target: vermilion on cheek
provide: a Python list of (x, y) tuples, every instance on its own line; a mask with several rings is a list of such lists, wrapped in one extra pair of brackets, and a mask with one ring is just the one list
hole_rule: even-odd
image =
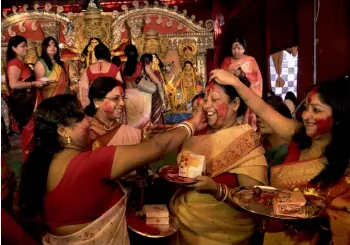
[(110, 101), (105, 100), (103, 103), (102, 108), (104, 112), (108, 115), (114, 114), (113, 113), (113, 107)]
[(199, 107), (203, 105), (204, 104), (204, 100), (202, 98), (198, 98), (195, 102), (196, 103), (194, 103), (196, 107)]
[(318, 135), (322, 135), (326, 134), (330, 132), (332, 127), (332, 118), (330, 117), (326, 117), (328, 118), (316, 119), (315, 120), (315, 121), (317, 129), (317, 133)]
[(227, 116), (228, 110), (228, 105), (225, 103), (219, 103), (215, 106), (217, 107), (218, 120), (225, 120)]

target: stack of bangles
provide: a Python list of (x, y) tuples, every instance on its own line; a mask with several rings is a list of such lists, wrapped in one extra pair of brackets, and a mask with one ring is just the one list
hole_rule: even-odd
[(219, 188), (220, 187), (218, 191), (214, 194), (213, 193), (213, 197), (217, 199), (219, 201), (220, 201), (224, 202), (227, 198), (229, 194), (229, 191), (227, 186), (223, 184), (219, 184)]
[(190, 122), (189, 121), (185, 121), (181, 123), (176, 125), (175, 128), (182, 127), (186, 128), (186, 130), (188, 131), (188, 135), (189, 134), (187, 139), (191, 137), (195, 134), (195, 129), (194, 125)]

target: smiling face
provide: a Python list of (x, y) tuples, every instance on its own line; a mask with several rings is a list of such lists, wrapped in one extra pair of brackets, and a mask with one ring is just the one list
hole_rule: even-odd
[(210, 83), (206, 88), (204, 103), (204, 109), (206, 113), (208, 123), (212, 128), (219, 129), (231, 126), (236, 122), (236, 115), (235, 111), (237, 111), (239, 106), (240, 102), (239, 98), (235, 98), (231, 103), (229, 97), (221, 86), (215, 83)]
[(241, 58), (244, 54), (245, 50), (243, 46), (238, 42), (234, 42), (232, 45), (231, 52), (232, 50), (232, 54), (235, 59), (237, 59)]
[(103, 100), (95, 101), (95, 104), (99, 106), (99, 110), (101, 110), (102, 116), (109, 120), (115, 120), (120, 118), (123, 114), (125, 108), (124, 99), (124, 91), (122, 87), (118, 86), (116, 86), (108, 93), (107, 94)]
[(22, 42), (16, 47), (12, 47), (13, 51), (15, 52), (17, 56), (23, 57), (27, 55), (28, 53), (28, 49), (27, 42)]
[(302, 115), (303, 122), (306, 129), (306, 134), (310, 137), (314, 139), (320, 138), (323, 136), (331, 134), (331, 131), (333, 126), (332, 109), (329, 105), (324, 103), (321, 99), (315, 88), (314, 90), (310, 91), (307, 97), (305, 104), (305, 109)]
[(47, 53), (49, 56), (53, 56), (56, 55), (57, 51), (57, 47), (54, 41), (52, 40), (50, 40), (47, 48)]

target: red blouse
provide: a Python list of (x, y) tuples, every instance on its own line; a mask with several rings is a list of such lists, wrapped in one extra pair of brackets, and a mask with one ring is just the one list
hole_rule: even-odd
[(109, 77), (116, 78), (117, 74), (119, 71), (118, 67), (115, 65), (111, 63), (110, 68), (107, 73), (92, 73), (90, 67), (87, 68), (87, 76), (90, 83), (91, 84), (96, 79), (100, 77)]
[[(135, 71), (133, 75), (129, 76), (126, 75), (122, 76), (123, 81), (126, 82), (133, 82), (142, 75), (143, 67), (142, 68), (142, 63), (143, 62), (139, 61), (136, 66), (136, 67)], [(123, 64), (121, 68), (122, 73), (125, 67), (125, 64)]]
[(20, 81), (24, 81), (30, 77), (34, 75), (34, 74), (30, 67), (29, 66), (18, 59), (16, 58), (14, 58), (7, 63), (6, 68), (6, 72), (7, 76), (8, 74), (9, 67), (14, 66), (18, 67), (21, 71), (20, 77), (19, 79)]
[(44, 214), (45, 220), (50, 228), (54, 228), (69, 225), (88, 223), (98, 218), (122, 198), (123, 194), (118, 184), (110, 180), (111, 172), (116, 146), (107, 146), (94, 151), (85, 152), (78, 155), (73, 158), (68, 165), (62, 178), (57, 186), (53, 190), (46, 194), (44, 201)]

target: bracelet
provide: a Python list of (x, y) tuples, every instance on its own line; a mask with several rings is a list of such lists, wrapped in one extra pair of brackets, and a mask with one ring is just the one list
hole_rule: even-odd
[(191, 122), (187, 121), (182, 122), (187, 125), (187, 127), (188, 125), (191, 130), (192, 134), (192, 137), (195, 133), (195, 127), (194, 126)]
[(219, 191), (214, 194), (213, 197), (217, 199), (219, 201), (224, 202), (227, 198), (229, 194), (229, 191), (227, 186), (223, 184), (219, 184), (220, 186)]
[(188, 130), (188, 135), (187, 139), (188, 139), (192, 136), (193, 136), (192, 130), (189, 125), (188, 125), (184, 123), (182, 123), (178, 124), (175, 128), (182, 127), (186, 128), (187, 132)]

